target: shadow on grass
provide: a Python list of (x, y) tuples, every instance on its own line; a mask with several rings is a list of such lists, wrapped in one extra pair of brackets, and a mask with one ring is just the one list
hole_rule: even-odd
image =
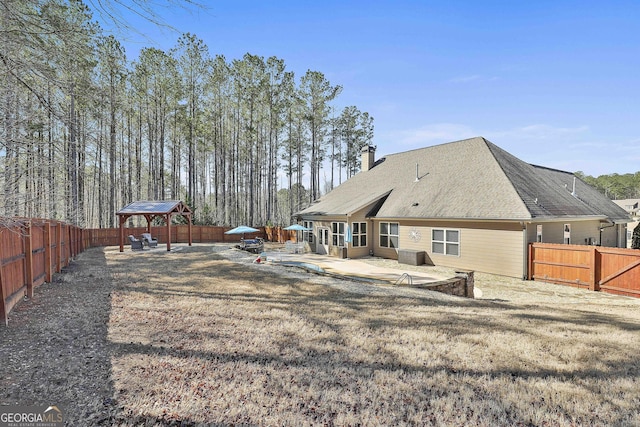
[[(602, 338), (591, 342), (583, 337), (590, 329), (604, 329), (625, 334), (639, 330), (639, 323), (618, 315), (609, 316), (575, 308), (542, 306), (521, 306), (517, 304), (463, 299), (433, 299), (427, 290), (424, 297), (371, 295), (352, 293), (314, 282), (318, 278), (301, 279), (271, 271), (267, 273), (225, 260), (204, 246), (183, 251), (179, 256), (114, 257), (111, 267), (127, 278), (116, 286), (121, 294), (144, 294), (152, 303), (167, 302), (167, 307), (151, 307), (170, 315), (172, 302), (183, 299), (197, 301), (219, 309), (233, 307), (228, 313), (210, 313), (210, 330), (226, 328), (223, 333), (205, 332), (199, 339), (205, 341), (234, 340), (232, 333), (237, 332), (238, 337), (265, 334), (266, 345), (262, 348), (243, 348), (239, 342), (219, 342), (216, 349), (184, 348), (192, 334), (191, 325), (178, 321), (151, 336), (149, 344), (123, 341), (111, 344), (114, 358), (125, 358), (131, 355), (209, 362), (212, 374), (233, 381), (214, 370), (227, 366), (251, 366), (263, 376), (267, 368), (307, 390), (308, 402), (297, 408), (304, 422), (338, 423), (338, 413), (353, 411), (352, 407), (335, 399), (332, 406), (322, 403), (321, 392), (311, 393), (311, 389), (342, 390), (365, 396), (352, 398), (360, 405), (373, 405), (363, 401), (378, 393), (361, 387), (375, 388), (379, 377), (391, 376), (397, 395), (385, 396), (379, 405), (392, 406), (401, 418), (386, 417), (381, 423), (406, 421), (413, 411), (421, 411), (426, 419), (438, 420), (437, 400), (471, 388), (473, 398), (485, 403), (479, 408), (459, 407), (460, 420), (470, 422), (480, 415), (491, 417), (491, 406), (501, 413), (490, 420), (518, 424), (534, 424), (528, 407), (539, 405), (556, 424), (605, 424), (622, 425), (639, 418), (637, 413), (629, 413), (617, 397), (607, 395), (607, 382), (639, 381), (640, 367), (637, 361), (611, 356), (612, 342)], [(518, 389), (536, 386), (541, 383), (583, 390), (584, 396), (576, 395), (555, 403), (520, 396), (502, 397), (492, 388)], [(554, 367), (541, 357), (545, 353), (534, 346), (548, 345), (553, 358), (562, 360), (562, 350), (577, 338), (588, 350), (583, 364), (561, 363)], [(262, 316), (276, 317), (279, 312), (300, 323), (307, 333), (280, 327), (270, 331)], [(587, 408), (578, 407), (573, 398), (583, 398), (606, 404), (608, 408), (601, 421)], [(163, 414), (146, 414), (134, 411), (124, 414), (127, 421), (168, 423)], [(283, 378), (270, 378), (264, 383), (287, 396), (287, 385)], [(484, 342), (490, 339), (521, 339), (523, 355), (508, 343)], [(617, 351), (624, 355), (638, 351), (638, 343), (618, 343)], [(234, 423), (248, 420), (219, 413), (210, 421)], [(424, 346), (416, 359), (409, 358), (410, 346)], [(245, 316), (243, 326), (228, 319), (232, 314)], [(525, 343), (541, 355), (540, 360), (527, 354)], [(634, 395), (622, 396), (622, 400), (638, 401), (637, 387)], [(193, 422), (187, 414), (174, 414), (182, 421)], [(259, 423), (261, 419), (249, 416), (248, 422)], [(470, 354), (456, 354), (457, 349), (466, 349)], [(207, 278), (216, 279), (216, 285), (208, 285)], [(244, 382), (254, 381), (253, 377), (245, 376)], [(437, 382), (423, 384), (433, 377)], [(258, 307), (255, 314), (248, 307)], [(158, 340), (163, 333), (166, 341)]]

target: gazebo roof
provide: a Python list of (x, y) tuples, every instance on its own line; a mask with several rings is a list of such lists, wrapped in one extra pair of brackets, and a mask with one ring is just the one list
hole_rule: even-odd
[(129, 204), (117, 212), (117, 215), (131, 216), (132, 215), (164, 215), (172, 213), (183, 214), (191, 214), (191, 210), (182, 201), (172, 200), (166, 200), (162, 201), (136, 201)]
[(145, 217), (147, 221), (147, 232), (151, 233), (151, 223), (155, 217), (162, 217), (165, 219), (167, 240), (167, 251), (170, 251), (171, 243), (171, 217), (175, 214), (182, 215), (188, 219), (188, 224), (189, 246), (192, 246), (192, 223), (191, 218), (192, 212), (190, 208), (181, 201), (173, 200), (165, 200), (161, 201), (140, 201), (132, 202), (115, 213), (119, 216), (120, 244), (120, 252), (122, 252), (124, 247), (124, 224), (129, 217), (136, 215), (140, 215)]

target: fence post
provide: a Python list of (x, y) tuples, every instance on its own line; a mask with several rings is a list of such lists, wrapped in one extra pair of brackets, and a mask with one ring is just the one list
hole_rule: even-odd
[(26, 221), (24, 230), (25, 230), (23, 237), (24, 244), (25, 266), (25, 277), (26, 281), (27, 295), (29, 298), (33, 298), (34, 294), (33, 283), (33, 257), (32, 244), (31, 225), (31, 221)]
[(593, 284), (594, 282), (593, 289), (595, 291), (600, 291), (601, 269), (602, 257), (598, 247), (594, 245), (594, 251), (592, 256), (593, 268), (593, 275), (594, 279)]
[[(8, 315), (6, 307), (6, 301), (7, 293), (5, 290), (5, 282), (3, 260), (4, 262), (3, 256), (2, 245), (0, 242), (0, 318), (4, 320), (5, 326), (8, 326)], [(2, 235), (2, 231), (0, 231), (0, 236)]]
[(533, 254), (534, 248), (533, 243), (529, 243), (528, 248), (528, 257), (527, 276), (527, 280), (532, 280), (533, 278)]
[(75, 225), (74, 227), (73, 225), (69, 227), (70, 251), (70, 258), (71, 260), (75, 260), (77, 252), (76, 249), (76, 234)]
[(56, 273), (60, 273), (62, 268), (62, 259), (63, 255), (62, 250), (62, 222), (57, 221), (57, 232), (56, 259), (57, 257)]
[(46, 221), (44, 227), (44, 242), (45, 256), (44, 254), (45, 260), (45, 281), (50, 283), (52, 279), (52, 270), (51, 266), (52, 260), (51, 235), (51, 223), (48, 221)]
[(592, 245), (590, 253), (590, 271), (589, 290), (594, 291), (598, 290), (596, 269), (597, 265), (597, 258), (596, 247)]

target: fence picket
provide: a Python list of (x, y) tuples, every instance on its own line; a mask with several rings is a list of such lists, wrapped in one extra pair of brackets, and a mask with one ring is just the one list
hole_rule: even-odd
[(576, 245), (566, 245), (542, 243), (531, 243), (530, 247), (529, 260), (529, 279), (544, 281), (589, 289), (593, 291), (603, 291), (616, 294), (640, 297), (640, 250)]

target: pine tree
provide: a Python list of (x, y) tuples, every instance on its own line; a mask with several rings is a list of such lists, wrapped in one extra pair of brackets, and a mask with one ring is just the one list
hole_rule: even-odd
[(632, 236), (632, 240), (631, 247), (633, 249), (640, 249), (640, 222), (634, 229)]

